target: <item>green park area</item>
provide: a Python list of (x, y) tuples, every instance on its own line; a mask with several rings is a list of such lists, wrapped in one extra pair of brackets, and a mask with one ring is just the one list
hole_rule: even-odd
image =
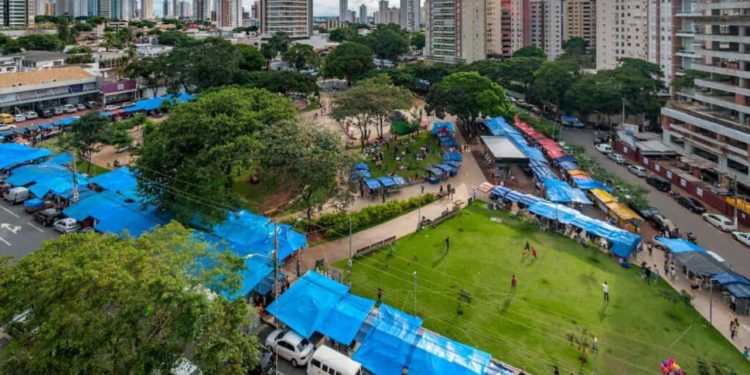
[[(417, 173), (421, 176), (425, 176), (425, 168), (429, 166), (443, 161), (443, 153), (436, 138), (426, 131), (413, 136), (413, 140), (407, 135), (399, 136), (398, 139), (391, 141), (388, 147), (381, 147), (380, 150), (383, 154), (383, 160), (382, 165), (377, 166), (372, 155), (368, 155), (365, 161), (370, 168), (372, 177), (378, 177), (395, 173), (406, 178), (414, 178)], [(422, 160), (417, 160), (417, 155), (423, 147), (430, 150)], [(403, 159), (397, 161), (396, 156)], [(406, 169), (399, 169), (400, 165)]]
[[(554, 366), (558, 366), (561, 373), (592, 373), (595, 369), (601, 374), (657, 374), (662, 359), (672, 357), (690, 374), (698, 373), (699, 362), (723, 367), (726, 372), (709, 372), (719, 374), (750, 373), (750, 365), (732, 345), (663, 280), (649, 285), (640, 275), (638, 268), (625, 269), (598, 250), (583, 248), (574, 241), (553, 233), (540, 231), (536, 225), (475, 204), (435, 228), (428, 228), (398, 241), (395, 246), (354, 261), (352, 279), (353, 292), (375, 299), (378, 287), (383, 288), (383, 301), (407, 312), (423, 317), (425, 327), (488, 352), (496, 358), (535, 374), (551, 374)], [(522, 253), (527, 240), (537, 252), (537, 258)], [(611, 299), (607, 304), (603, 299), (602, 284), (607, 281)], [(517, 276), (518, 284), (515, 294), (511, 292), (511, 275)], [(598, 340), (598, 354), (592, 352), (594, 335)], [(446, 252), (446, 237), (451, 245)]]

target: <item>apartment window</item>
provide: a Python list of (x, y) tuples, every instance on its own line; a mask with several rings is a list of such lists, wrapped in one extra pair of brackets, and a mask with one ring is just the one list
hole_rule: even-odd
[(744, 174), (748, 174), (748, 168), (747, 166), (737, 162), (732, 159), (728, 158), (727, 161), (727, 166), (733, 170), (740, 173)]

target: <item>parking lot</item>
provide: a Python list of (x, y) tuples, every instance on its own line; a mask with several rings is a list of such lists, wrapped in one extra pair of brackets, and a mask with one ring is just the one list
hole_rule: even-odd
[(13, 206), (3, 200), (0, 204), (0, 255), (10, 255), (20, 258), (25, 256), (30, 253), (39, 249), (43, 241), (57, 237), (57, 234), (51, 229), (34, 222), (32, 215), (24, 212), (22, 204)]

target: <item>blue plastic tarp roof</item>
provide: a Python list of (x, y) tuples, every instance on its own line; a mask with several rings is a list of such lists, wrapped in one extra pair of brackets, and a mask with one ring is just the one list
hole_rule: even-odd
[(580, 212), (561, 204), (557, 204), (546, 201), (542, 201), (533, 204), (529, 207), (529, 211), (549, 219), (555, 220), (561, 223), (569, 223), (581, 214)]
[(77, 121), (78, 121), (79, 117), (77, 116), (72, 116), (74, 117), (69, 117), (61, 119), (55, 122), (56, 125), (65, 126), (67, 126), (71, 125)]
[(717, 274), (712, 277), (712, 280), (722, 285), (737, 284), (741, 284), (745, 285), (750, 286), (750, 281), (742, 275), (732, 272), (723, 273)]
[(94, 226), (97, 231), (122, 235), (126, 230), (129, 235), (137, 237), (144, 232), (152, 229), (156, 226), (166, 224), (166, 218), (156, 214), (154, 207), (143, 207), (138, 203), (125, 201), (125, 198), (111, 191), (104, 191), (81, 199), (64, 210), (65, 215), (81, 221), (89, 217), (95, 218), (96, 222)]
[(456, 168), (450, 165), (446, 164), (442, 163), (444, 164), (437, 164), (432, 167), (434, 167), (439, 169), (447, 173), (454, 173), (456, 172)]
[(567, 171), (570, 170), (579, 170), (580, 168), (575, 162), (567, 161), (563, 161), (558, 163), (562, 169)]
[(271, 261), (270, 263), (265, 257), (259, 256), (252, 256), (245, 259), (245, 264), (246, 268), (241, 272), (242, 282), (240, 289), (233, 294), (223, 293), (224, 297), (231, 301), (246, 296), (253, 290), (267, 277), (274, 272)]
[(322, 334), (329, 337), (339, 343), (346, 345), (350, 345), (366, 319), (369, 315), (376, 302), (373, 300), (361, 297), (351, 294), (346, 294), (334, 307), (324, 322), (318, 330)]
[(572, 202), (589, 205), (593, 204), (588, 198), (584, 192), (579, 189), (572, 187), (564, 181), (552, 178), (545, 178), (543, 181), (545, 187), (547, 199), (553, 202), (564, 203)]
[(409, 373), (418, 374), (441, 374), (460, 375), (483, 374), (491, 359), (491, 355), (477, 349), (425, 330), (419, 338), (408, 365)]
[(600, 181), (592, 179), (588, 177), (583, 177), (573, 176), (572, 178), (576, 186), (580, 189), (587, 190), (594, 189), (594, 188), (603, 190), (611, 193), (613, 190)]
[(540, 180), (545, 180), (543, 179), (550, 178), (557, 179), (557, 177), (546, 162), (543, 162), (532, 160), (529, 164), (530, 167), (535, 176)]
[(455, 138), (451, 136), (445, 135), (439, 135), (438, 138), (440, 145), (443, 147), (451, 148), (452, 147), (458, 147), (459, 145)]
[(392, 177), (388, 176), (382, 176), (377, 179), (385, 188), (389, 188), (393, 187), (397, 185), (395, 181)]
[(89, 181), (98, 185), (104, 189), (112, 191), (131, 199), (138, 201), (140, 201), (136, 188), (137, 188), (137, 181), (131, 170), (127, 167), (121, 167), (89, 179)]
[(369, 166), (365, 163), (357, 163), (356, 165), (355, 163), (354, 169), (360, 171), (369, 171)]
[(174, 98), (171, 94), (165, 95), (160, 98), (164, 98), (163, 99), (171, 102), (174, 101), (177, 103), (181, 103), (194, 100), (195, 99), (195, 95), (189, 94), (187, 92), (183, 91), (178, 94), (178, 95), (175, 101)]
[(403, 178), (403, 177), (396, 175), (392, 175), (394, 176), (391, 176), (395, 183), (399, 186), (405, 186), (407, 183), (406, 179)]
[(706, 251), (701, 247), (685, 239), (674, 239), (662, 237), (658, 237), (655, 239), (668, 248), (672, 252), (676, 254), (678, 253), (691, 252), (698, 252), (705, 253)]
[(433, 123), (433, 125), (431, 131), (432, 134), (435, 135), (442, 131), (446, 131), (451, 133), (455, 133), (455, 127), (453, 123), (449, 121), (437, 121)]
[[(67, 159), (66, 153), (39, 164), (24, 165), (13, 170), (11, 174), (6, 180), (10, 184), (16, 186), (28, 186), (30, 192), (35, 196), (39, 198), (44, 198), (48, 193), (68, 199), (72, 196), (72, 192), (74, 185), (74, 177), (72, 172), (62, 165)], [(75, 177), (79, 186), (85, 186), (87, 183), (86, 177), (78, 173)]]
[(288, 326), (302, 337), (310, 338), (314, 332), (318, 331), (336, 305), (348, 292), (348, 287), (311, 270), (297, 281), (268, 307), (267, 311)]
[(8, 169), (19, 164), (29, 162), (51, 155), (51, 150), (33, 148), (22, 144), (12, 143), (6, 143), (4, 144), (0, 144), (0, 169)]
[(160, 108), (164, 101), (164, 98), (160, 97), (154, 97), (156, 98), (143, 99), (136, 101), (135, 105), (125, 108), (124, 111), (125, 113), (129, 113), (141, 111), (152, 111)]
[(381, 184), (379, 180), (371, 178), (365, 178), (364, 181), (368, 189), (372, 190), (376, 190), (381, 188)]
[(435, 166), (431, 166), (431, 167), (426, 168), (426, 171), (436, 176), (436, 177), (440, 177), (446, 173), (441, 169)]
[(508, 200), (513, 202), (517, 202), (525, 205), (530, 206), (537, 202), (544, 201), (543, 199), (531, 195), (518, 192), (519, 191), (512, 190), (502, 186), (495, 186), (491, 191), (491, 193), (501, 197), (505, 200)]
[(554, 159), (559, 163), (565, 162), (569, 162), (576, 163), (577, 161), (575, 157), (571, 155), (567, 155)]
[(744, 284), (740, 284), (734, 283), (736, 284), (729, 284), (724, 287), (728, 292), (738, 298), (750, 298), (750, 286)]
[(449, 152), (445, 152), (444, 155), (444, 159), (446, 162), (449, 161), (456, 161), (460, 162), (464, 160), (463, 159), (460, 153), (455, 151), (451, 151)]
[(381, 304), (377, 317), (358, 350), (354, 354), (353, 359), (359, 362), (368, 370), (378, 375), (400, 375), (404, 366), (408, 365), (410, 357), (416, 343), (418, 332), (422, 324), (422, 319), (405, 313), (385, 304)]

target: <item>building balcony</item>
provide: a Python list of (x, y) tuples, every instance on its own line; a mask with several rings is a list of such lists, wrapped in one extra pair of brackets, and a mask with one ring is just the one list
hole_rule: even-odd
[(699, 10), (715, 10), (738, 9), (745, 9), (750, 8), (750, 1), (725, 1), (724, 0), (717, 2), (713, 2), (699, 3), (695, 4), (695, 8)]
[(736, 85), (729, 83), (704, 79), (695, 79), (695, 84), (700, 87), (704, 87), (714, 89), (750, 97), (750, 89), (740, 87)]
[(692, 38), (696, 36), (695, 32), (691, 30), (680, 30), (675, 33), (676, 36), (681, 37)]
[(698, 56), (697, 54), (696, 56), (696, 51), (692, 50), (684, 49), (679, 49), (675, 54), (682, 57), (697, 58)]
[(693, 62), (692, 69), (704, 72), (711, 73), (727, 75), (741, 78), (750, 79), (750, 71), (741, 70), (736, 68), (732, 68), (710, 65), (694, 63)]
[(710, 34), (697, 33), (694, 38), (698, 41), (714, 41), (732, 43), (747, 43), (747, 37), (736, 35), (711, 34)]
[(742, 105), (735, 102), (735, 95), (715, 95), (698, 92), (694, 93), (694, 98), (699, 101), (717, 106), (735, 111), (741, 113), (750, 114), (750, 106)]
[(690, 131), (688, 124), (678, 124), (674, 123), (670, 125), (670, 129), (676, 133), (682, 135), (684, 140), (690, 140), (694, 143), (707, 150), (719, 154), (723, 154), (724, 152), (722, 148), (723, 144), (716, 139), (709, 137), (698, 132)]
[(713, 50), (700, 48), (696, 48), (696, 53), (702, 56), (721, 58), (729, 60), (735, 60), (750, 61), (750, 53), (744, 53), (736, 51), (727, 51)]
[(737, 122), (736, 118), (731, 116), (725, 112), (711, 109), (699, 103), (681, 102), (671, 102), (665, 107), (661, 108), (661, 114), (668, 117), (705, 129), (724, 136), (733, 139), (746, 143), (750, 143), (750, 127), (744, 126)]

